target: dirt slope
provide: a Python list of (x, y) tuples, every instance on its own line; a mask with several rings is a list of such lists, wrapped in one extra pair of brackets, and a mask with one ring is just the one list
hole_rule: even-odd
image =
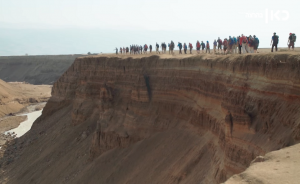
[(9, 114), (10, 113), (15, 113), (19, 111), (23, 108), (32, 103), (44, 102), (48, 100), (50, 98), (51, 94), (51, 87), (53, 86), (47, 85), (42, 85), (36, 86), (29, 84), (21, 83), (17, 82), (13, 83), (7, 83), (1, 80), (0, 81), (0, 118), (5, 115)]
[(233, 175), (244, 171), (257, 156), (295, 144), (300, 142), (300, 55), (287, 53), (236, 56), (173, 58), (160, 58), (156, 56), (141, 58), (93, 57), (78, 58), (53, 86), (52, 95), (41, 116), (34, 124), (32, 129), (23, 137), (8, 144), (5, 155), (0, 161), (1, 169), (5, 172), (1, 174), (2, 183), (124, 183), (132, 184), (137, 183), (221, 183)]
[(1, 79), (7, 82), (26, 82), (37, 85), (44, 84), (52, 84), (69, 68), (76, 58), (83, 55), (66, 55), (48, 56), (4, 56), (0, 57), (0, 79)]

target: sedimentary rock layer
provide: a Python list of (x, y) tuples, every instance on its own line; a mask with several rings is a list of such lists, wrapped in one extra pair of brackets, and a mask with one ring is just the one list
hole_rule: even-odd
[(53, 86), (52, 97), (45, 108), (42, 116), (35, 122), (31, 131), (13, 144), (23, 144), (27, 146), (19, 152), (23, 154), (12, 163), (5, 167), (8, 183), (32, 182), (41, 183), (221, 183), (234, 174), (244, 171), (255, 157), (299, 142), (300, 138), (300, 55), (292, 54), (257, 54), (259, 55), (229, 56), (207, 58), (203, 56), (180, 59), (164, 59), (154, 56), (137, 59), (129, 58), (125, 59), (100, 57), (76, 59), (74, 63)]

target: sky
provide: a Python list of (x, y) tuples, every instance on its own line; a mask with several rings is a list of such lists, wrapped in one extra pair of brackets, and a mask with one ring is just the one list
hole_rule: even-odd
[(197, 40), (210, 42), (219, 37), (237, 36), (242, 34), (249, 35), (256, 35), (260, 40), (260, 47), (270, 47), (270, 42), (273, 31), (277, 33), (280, 39), (279, 46), (284, 48), (287, 42), (288, 34), (292, 32), (297, 34), (300, 29), (299, 19), (300, 15), (299, 7), (300, 1), (292, 0), (281, 1), (259, 0), (246, 1), (234, 0), (227, 1), (221, 0), (208, 1), (190, 0), (76, 0), (0, 0), (0, 55), (22, 55), (27, 54), (32, 55), (51, 54), (77, 54), (90, 52), (95, 53), (105, 53), (112, 52), (115, 47), (124, 47), (133, 44), (152, 44), (164, 42), (169, 43), (172, 39), (176, 44), (178, 41), (195, 44)]

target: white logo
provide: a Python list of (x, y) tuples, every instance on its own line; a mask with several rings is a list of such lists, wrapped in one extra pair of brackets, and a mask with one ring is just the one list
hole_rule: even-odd
[(287, 21), (289, 19), (290, 15), (288, 11), (284, 10), (275, 10), (277, 11), (266, 9), (264, 13), (262, 12), (249, 13), (245, 13), (245, 17), (247, 18), (262, 19), (264, 18), (265, 19), (265, 23), (267, 24), (271, 21)]

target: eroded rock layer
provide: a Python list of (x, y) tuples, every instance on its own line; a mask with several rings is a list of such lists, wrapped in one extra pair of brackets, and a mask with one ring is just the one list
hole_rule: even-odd
[[(76, 59), (74, 63), (53, 86), (52, 97), (45, 108), (42, 116), (35, 122), (31, 131), (13, 144), (27, 145), (19, 151), (21, 155), (12, 163), (2, 162), (5, 169), (8, 183), (32, 182), (37, 183), (221, 183), (234, 174), (244, 171), (255, 157), (300, 142), (300, 56), (284, 54), (264, 55), (255, 55), (222, 57), (214, 58), (196, 57), (181, 59), (160, 59), (157, 55), (140, 59), (125, 59), (100, 57)], [(19, 165), (23, 165), (22, 169), (18, 168)]]

